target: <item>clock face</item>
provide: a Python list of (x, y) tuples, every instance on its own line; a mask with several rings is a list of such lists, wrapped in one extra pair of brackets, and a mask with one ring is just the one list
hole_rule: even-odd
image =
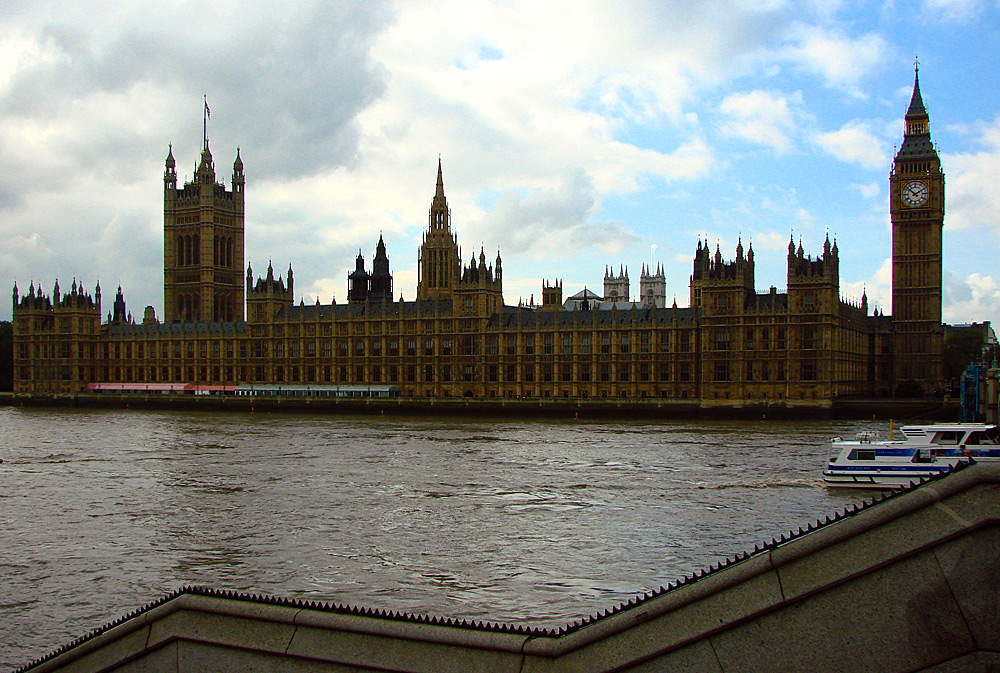
[(923, 205), (927, 201), (929, 193), (928, 186), (924, 183), (920, 181), (913, 181), (908, 183), (902, 188), (901, 195), (902, 200), (905, 205), (912, 207)]

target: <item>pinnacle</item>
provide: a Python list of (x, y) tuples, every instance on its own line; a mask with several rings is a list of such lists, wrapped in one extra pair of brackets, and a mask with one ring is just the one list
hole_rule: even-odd
[(439, 154), (437, 178), (435, 197), (444, 197), (443, 176), (441, 159)]
[(919, 84), (919, 65), (915, 64), (915, 70), (913, 91), (910, 104), (905, 117), (910, 118), (916, 116), (926, 116), (927, 112), (921, 94)]

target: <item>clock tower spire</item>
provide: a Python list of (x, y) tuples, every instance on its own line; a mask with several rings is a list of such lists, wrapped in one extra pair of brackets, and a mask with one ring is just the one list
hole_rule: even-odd
[(919, 64), (915, 63), (913, 94), (905, 116), (903, 141), (895, 157), (890, 177), (890, 208), (892, 227), (892, 322), (895, 335), (894, 370), (896, 383), (912, 379), (923, 386), (925, 393), (931, 392), (943, 383), (942, 276), (942, 236), (944, 213), (944, 177), (939, 156), (930, 138), (929, 117), (919, 88)]

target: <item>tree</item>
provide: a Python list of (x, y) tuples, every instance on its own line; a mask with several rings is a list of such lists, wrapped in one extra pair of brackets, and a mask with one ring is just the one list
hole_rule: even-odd
[(918, 382), (912, 379), (906, 379), (897, 385), (895, 396), (898, 398), (923, 398), (924, 392), (922, 385)]
[(945, 342), (943, 355), (945, 377), (949, 380), (956, 380), (960, 378), (966, 366), (970, 364), (978, 363), (983, 359), (984, 336), (982, 332), (970, 328), (952, 333)]
[(8, 321), (0, 321), (0, 391), (13, 391), (13, 346), (12, 323)]

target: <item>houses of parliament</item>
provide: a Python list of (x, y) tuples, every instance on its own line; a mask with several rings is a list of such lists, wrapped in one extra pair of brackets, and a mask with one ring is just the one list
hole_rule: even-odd
[(465, 265), (452, 224), (440, 162), (426, 230), (419, 249), (416, 299), (396, 299), (386, 244), (379, 238), (369, 271), (362, 253), (347, 279), (347, 302), (326, 304), (295, 302), (293, 268), (256, 274), (246, 259), (244, 240), (244, 166), (237, 150), (229, 189), (218, 181), (207, 135), (193, 180), (179, 187), (172, 147), (166, 159), (164, 178), (164, 302), (162, 320), (147, 306), (140, 321), (130, 316), (120, 287), (105, 315), (100, 284), (91, 292), (75, 282), (66, 292), (57, 283), (50, 295), (32, 284), (24, 294), (13, 286), (14, 366), (16, 393), (80, 393), (93, 383), (185, 383), (223, 387), (253, 384), (329, 386), (393, 386), (402, 397), (666, 399), (694, 401), (708, 407), (762, 404), (829, 406), (835, 398), (846, 396), (891, 396), (902, 381), (914, 381), (930, 392), (942, 383), (942, 232), (944, 212), (944, 175), (934, 146), (916, 72), (902, 140), (890, 174), (892, 237), (892, 316), (870, 311), (867, 301), (847, 302), (840, 296), (838, 245), (828, 239), (814, 242), (816, 254), (788, 242), (786, 291), (756, 291), (753, 246), (737, 245), (733, 259), (699, 242), (693, 254), (688, 307), (666, 306), (663, 268), (643, 268), (638, 300), (630, 301), (628, 272), (605, 271), (604, 297), (585, 289), (564, 300), (561, 281), (543, 281), (540, 305), (504, 305), (501, 256), (489, 261), (482, 250)]

